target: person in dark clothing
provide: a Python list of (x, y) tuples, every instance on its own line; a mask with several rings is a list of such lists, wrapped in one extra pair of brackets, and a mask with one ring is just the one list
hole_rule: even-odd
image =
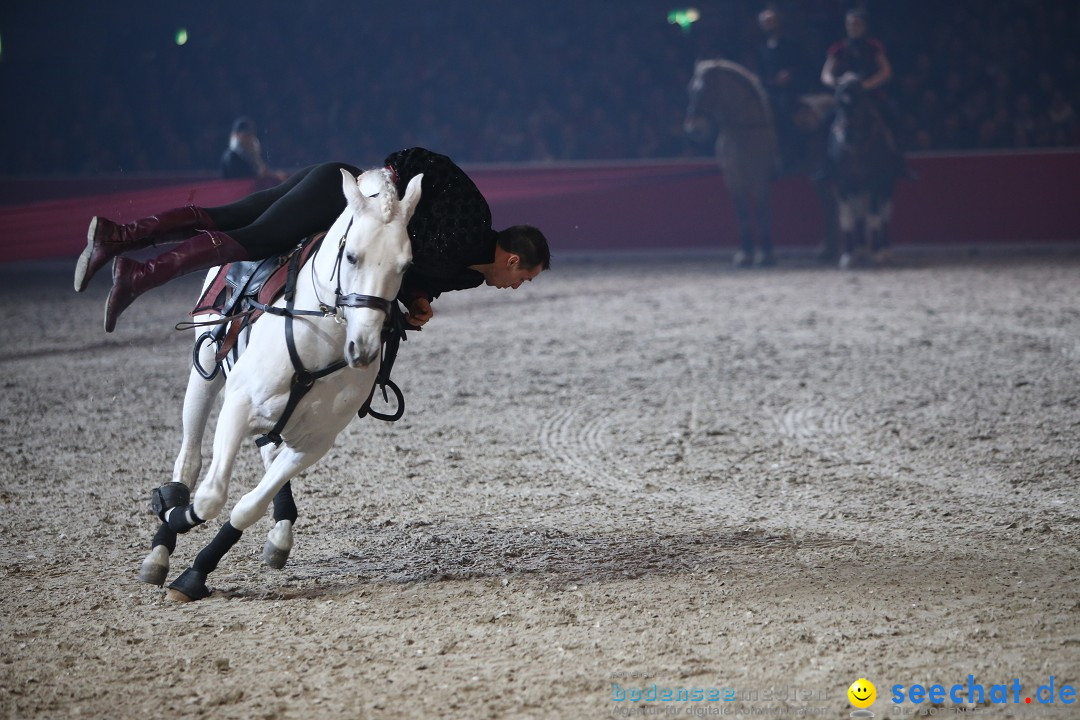
[(269, 169), (264, 159), (260, 141), (256, 133), (255, 123), (246, 116), (235, 119), (230, 133), (229, 144), (221, 159), (221, 168), (222, 176), (227, 179), (245, 178), (266, 179), (281, 181), (286, 178), (282, 173)]
[[(189, 207), (174, 209), (121, 226), (98, 216), (91, 221), (86, 248), (76, 263), (75, 291), (84, 291), (91, 277), (114, 256), (113, 285), (106, 305), (105, 330), (111, 332), (120, 313), (144, 292), (182, 275), (237, 260), (260, 259), (287, 251), (303, 238), (328, 229), (347, 205), (341, 190), (341, 168), (356, 176), (362, 171), (346, 163), (324, 163), (301, 170), (277, 186), (250, 195), (233, 204), (215, 208)], [(433, 316), (430, 303), (443, 292), (486, 285), (515, 289), (550, 267), (550, 252), (546, 238), (536, 227), (521, 225), (493, 231), (489, 206), (470, 178), (449, 158), (420, 147), (392, 153), (384, 163), (394, 175), (400, 197), (411, 178), (423, 173), (421, 198), (408, 228), (413, 250), (413, 265), (405, 275), (399, 297), (409, 310), (408, 321), (421, 326)], [(184, 239), (181, 245), (143, 264), (121, 257), (124, 252)]]
[(799, 104), (799, 97), (805, 91), (804, 72), (805, 60), (799, 47), (783, 34), (781, 17), (778, 11), (769, 7), (758, 15), (759, 25), (766, 36), (764, 43), (759, 47), (758, 60), (760, 77), (770, 104), (782, 161), (786, 169), (797, 164), (801, 142), (794, 121)]

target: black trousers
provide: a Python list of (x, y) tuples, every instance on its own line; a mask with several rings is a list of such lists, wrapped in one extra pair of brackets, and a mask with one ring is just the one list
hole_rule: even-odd
[(232, 204), (213, 208), (203, 208), (219, 229), (229, 235), (247, 250), (251, 259), (261, 259), (287, 251), (309, 235), (327, 230), (345, 209), (346, 201), (342, 191), (342, 167), (357, 177), (361, 171), (356, 167), (343, 163), (323, 163), (302, 169), (275, 187), (254, 193)]

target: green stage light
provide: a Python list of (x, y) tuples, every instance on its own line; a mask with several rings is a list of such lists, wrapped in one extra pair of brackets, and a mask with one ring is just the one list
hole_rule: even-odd
[(186, 44), (188, 40), (188, 31), (184, 28), (179, 28), (175, 34), (175, 42), (178, 46), (182, 46)]
[(667, 17), (668, 23), (680, 26), (683, 32), (689, 32), (692, 24), (700, 19), (700, 13), (696, 8), (677, 9), (669, 12)]

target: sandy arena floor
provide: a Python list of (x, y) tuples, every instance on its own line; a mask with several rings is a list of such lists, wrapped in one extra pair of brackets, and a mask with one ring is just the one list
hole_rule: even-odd
[[(614, 700), (618, 691), (669, 687), (735, 689), (735, 701), (647, 703), (667, 716), (849, 717), (847, 687), (862, 676), (877, 685), (876, 717), (901, 717), (890, 701), (893, 685), (1022, 682), (1021, 704), (977, 706), (976, 717), (1076, 717), (1078, 706), (1061, 704), (1062, 686), (1080, 686), (1080, 247), (1045, 254), (905, 257), (891, 269), (845, 272), (792, 263), (772, 271), (734, 272), (724, 256), (564, 259), (538, 281), (516, 292), (483, 289), (444, 296), (428, 329), (404, 344), (394, 377), (408, 395), (407, 417), (394, 425), (355, 420), (321, 464), (294, 483), (301, 515), (294, 554), (283, 572), (262, 567), (260, 553), (269, 518), (248, 532), (211, 578), (214, 597), (180, 606), (134, 578), (156, 524), (147, 503), (151, 489), (169, 478), (176, 449), (191, 337), (171, 330), (193, 301), (199, 278), (187, 278), (138, 301), (111, 336), (99, 329), (107, 279), (98, 277), (84, 297), (72, 293), (67, 262), (1, 266), (3, 392), (0, 398), (0, 710), (11, 718), (575, 718), (638, 712), (647, 704)], [(225, 517), (180, 538), (171, 576), (185, 568)], [(260, 468), (253, 444), (237, 466), (232, 501), (252, 486)], [(1055, 705), (1023, 704), (1054, 677)], [(952, 714), (948, 697), (934, 715)]]

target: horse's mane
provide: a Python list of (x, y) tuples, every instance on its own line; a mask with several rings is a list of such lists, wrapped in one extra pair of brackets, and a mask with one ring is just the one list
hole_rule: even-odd
[(391, 221), (400, 204), (398, 198), (397, 190), (391, 171), (387, 168), (383, 167), (369, 170), (364, 172), (356, 179), (361, 192), (369, 198), (377, 197), (381, 200), (380, 207), (381, 220), (385, 224)]
[(773, 121), (770, 104), (765, 89), (758, 76), (740, 64), (720, 58), (697, 61), (695, 68), (694, 81), (703, 83), (706, 77), (711, 75), (716, 76), (729, 75), (734, 77), (749, 87), (756, 97), (771, 126)]

